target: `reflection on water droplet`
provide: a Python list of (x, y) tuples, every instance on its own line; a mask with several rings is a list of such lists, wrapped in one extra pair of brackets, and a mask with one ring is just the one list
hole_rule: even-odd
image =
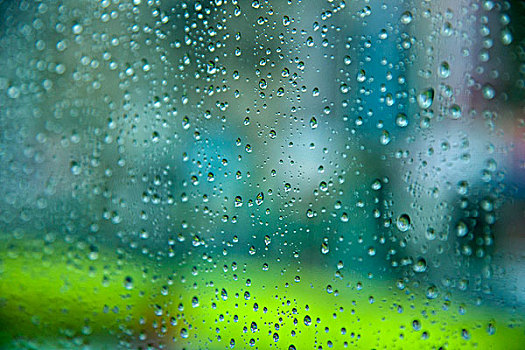
[(512, 33), (510, 31), (506, 26), (502, 31), (501, 34), (501, 39), (503, 44), (505, 45), (509, 45), (512, 43), (513, 39)]
[(495, 333), (496, 330), (494, 324), (490, 323), (489, 323), (487, 329), (487, 333), (490, 335), (496, 334)]
[(318, 123), (316, 118), (314, 117), (313, 116), (310, 120), (310, 126), (313, 130), (314, 129), (318, 127)]
[(400, 127), (406, 127), (408, 124), (408, 120), (406, 114), (402, 113), (398, 113), (398, 114), (396, 117), (396, 125)]
[(372, 184), (371, 187), (372, 189), (376, 191), (381, 189), (382, 186), (381, 183), (380, 179), (375, 179)]
[(304, 318), (304, 323), (306, 326), (310, 326), (312, 322), (311, 317), (308, 315), (307, 314)]
[(433, 102), (434, 96), (434, 89), (432, 88), (428, 88), (420, 93), (417, 97), (417, 101), (420, 108), (425, 109), (430, 108)]
[(194, 307), (194, 308), (199, 306), (199, 301), (197, 297), (195, 295), (192, 299), (192, 307)]
[(124, 280), (124, 287), (128, 290), (132, 290), (133, 288), (133, 279), (129, 276), (127, 276)]
[(450, 37), (451, 36), (453, 32), (453, 28), (451, 23), (450, 22), (446, 22), (443, 25), (442, 29), (441, 27), (441, 34), (446, 37)]
[(403, 24), (409, 24), (412, 22), (413, 18), (412, 14), (410, 11), (407, 11), (403, 12), (400, 18), (400, 22)]
[(81, 167), (76, 161), (72, 161), (70, 165), (70, 169), (72, 174), (76, 176), (81, 174)]
[(468, 227), (464, 222), (460, 220), (457, 224), (456, 227), (456, 233), (458, 237), (464, 237), (468, 232)]
[(374, 256), (376, 255), (376, 251), (374, 247), (369, 247), (368, 250), (368, 255), (370, 256)]
[(457, 119), (461, 118), (462, 114), (461, 108), (459, 105), (455, 104), (450, 107), (450, 115), (452, 119)]
[(323, 242), (321, 246), (321, 250), (322, 254), (328, 254), (330, 250), (329, 249), (328, 243), (327, 242)]
[(396, 223), (397, 228), (402, 232), (404, 232), (408, 231), (411, 225), (410, 217), (406, 214), (403, 214), (399, 216)]
[(360, 70), (357, 75), (357, 81), (361, 83), (365, 81), (366, 79), (366, 72), (364, 70)]
[(483, 86), (482, 90), (482, 94), (485, 99), (490, 100), (494, 98), (495, 96), (495, 91), (492, 85), (491, 84), (487, 84)]
[(16, 87), (12, 86), (7, 89), (7, 94), (9, 98), (15, 99), (19, 97), (20, 95), (20, 90)]
[(425, 259), (423, 258), (419, 258), (413, 266), (413, 270), (416, 272), (420, 273), (425, 272), (427, 268), (427, 264)]
[(380, 142), (382, 145), (386, 145), (390, 143), (391, 139), (389, 132), (385, 130), (383, 130), (381, 135), (380, 138)]
[(431, 285), (431, 286), (427, 288), (426, 295), (427, 298), (430, 299), (436, 299), (439, 294), (439, 293), (436, 286), (435, 285)]
[(448, 78), (450, 75), (450, 67), (448, 62), (444, 61), (439, 65), (438, 72), (439, 76), (442, 78)]
[(180, 331), (180, 336), (185, 339), (189, 337), (189, 334), (187, 329), (186, 328), (182, 328)]

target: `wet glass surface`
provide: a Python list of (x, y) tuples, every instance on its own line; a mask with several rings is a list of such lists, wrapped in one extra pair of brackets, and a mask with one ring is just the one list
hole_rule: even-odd
[(161, 0), (2, 0), (0, 10), (0, 349), (327, 349), (358, 348), (375, 349), (440, 348), (522, 349), (525, 342), (525, 234), (525, 138), (524, 103), (525, 81), (525, 4), (520, 1), (431, 1), (253, 0), (173, 1)]

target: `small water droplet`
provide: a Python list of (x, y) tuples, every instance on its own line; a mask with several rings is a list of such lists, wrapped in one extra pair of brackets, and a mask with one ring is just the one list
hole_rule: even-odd
[(462, 114), (461, 108), (459, 105), (455, 104), (450, 107), (450, 117), (453, 119), (457, 119), (461, 118)]
[(321, 246), (321, 250), (322, 254), (326, 255), (327, 254), (328, 254), (330, 250), (329, 247), (328, 242), (324, 241), (326, 242), (323, 242)]
[(494, 98), (495, 96), (495, 91), (494, 87), (490, 84), (487, 84), (483, 86), (482, 90), (482, 94), (485, 99), (490, 100)]
[(431, 286), (427, 288), (426, 295), (427, 298), (430, 299), (436, 299), (439, 294), (436, 286), (435, 285), (431, 285)]
[(75, 161), (72, 161), (70, 164), (70, 170), (72, 174), (76, 176), (81, 174), (82, 170), (80, 165)]
[(448, 62), (444, 61), (439, 65), (438, 72), (439, 76), (442, 78), (448, 78), (450, 75), (450, 67)]
[(419, 258), (415, 263), (413, 266), (414, 273), (415, 272), (416, 272), (420, 273), (425, 272), (427, 268), (427, 264), (425, 259), (423, 258)]
[(468, 227), (465, 222), (464, 222), (461, 220), (457, 222), (456, 229), (456, 235), (459, 237), (464, 237), (469, 232)]
[(491, 335), (495, 334), (496, 330), (496, 329), (493, 323), (489, 323), (487, 328), (487, 332), (490, 336)]
[(316, 129), (318, 127), (318, 123), (316, 118), (314, 117), (313, 116), (310, 120), (310, 126), (312, 129)]
[(383, 130), (381, 135), (380, 138), (380, 142), (382, 145), (386, 145), (390, 143), (391, 139), (389, 132), (385, 130)]
[(513, 39), (512, 33), (510, 31), (506, 26), (502, 31), (501, 34), (501, 38), (503, 45), (509, 45), (512, 43)]
[(433, 102), (434, 96), (434, 89), (432, 88), (428, 88), (423, 91), (417, 96), (417, 100), (418, 104), (422, 109), (426, 109), (430, 108)]
[(373, 190), (377, 191), (381, 189), (382, 187), (382, 185), (380, 179), (375, 179), (372, 184), (371, 187)]
[(366, 79), (366, 72), (364, 70), (360, 70), (357, 75), (357, 81), (361, 83), (365, 81)]

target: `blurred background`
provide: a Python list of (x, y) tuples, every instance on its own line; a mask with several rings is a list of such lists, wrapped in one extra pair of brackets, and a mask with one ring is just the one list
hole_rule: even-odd
[[(197, 1), (133, 0), (5, 0), (0, 2), (0, 229), (5, 255), (23, 253), (20, 242), (38, 241), (42, 247), (80, 247), (92, 265), (110, 251), (140, 262), (141, 270), (158, 268), (161, 280), (186, 267), (220, 270), (234, 263), (274, 273), (267, 284), (281, 284), (278, 274), (288, 270), (298, 277), (310, 270), (341, 280), (346, 272), (389, 286), (421, 288), (428, 299), (455, 300), (510, 309), (521, 337), (525, 294), (524, 235), (525, 155), (524, 94), (525, 90), (524, 3), (520, 1), (463, 0), (457, 1), (227, 0)], [(41, 262), (32, 258), (18, 261), (28, 269)], [(16, 339), (24, 338), (24, 328), (12, 331)], [(12, 282), (0, 273), (0, 281), (6, 289)], [(190, 345), (186, 348), (214, 348), (214, 344)], [(2, 257), (4, 274), (12, 266)], [(103, 343), (90, 342), (93, 349)], [(255, 273), (250, 280), (263, 279)]]

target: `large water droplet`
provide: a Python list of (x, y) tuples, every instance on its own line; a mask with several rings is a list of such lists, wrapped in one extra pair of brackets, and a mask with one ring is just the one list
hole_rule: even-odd
[(404, 12), (403, 12), (400, 18), (400, 22), (403, 24), (409, 24), (412, 22), (413, 18), (413, 16), (411, 12), (410, 11), (406, 11)]
[(410, 218), (407, 214), (403, 214), (399, 216), (396, 223), (397, 228), (402, 232), (404, 232), (408, 231), (411, 225)]

